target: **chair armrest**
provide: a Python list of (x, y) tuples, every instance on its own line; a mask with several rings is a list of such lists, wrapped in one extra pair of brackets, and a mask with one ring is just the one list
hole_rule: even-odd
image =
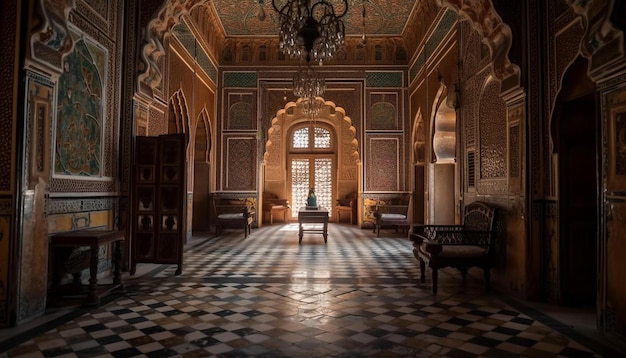
[(417, 246), (421, 245), (423, 242), (429, 240), (424, 237), (418, 234), (414, 233), (409, 233), (409, 240), (411, 241)]
[(443, 248), (442, 244), (431, 240), (418, 234), (410, 233), (408, 238), (413, 242), (413, 246), (417, 248), (421, 246), (424, 250), (432, 255), (437, 255), (442, 252)]
[(442, 252), (443, 248), (443, 245), (439, 243), (430, 241), (424, 242), (424, 250), (434, 256), (435, 256)]

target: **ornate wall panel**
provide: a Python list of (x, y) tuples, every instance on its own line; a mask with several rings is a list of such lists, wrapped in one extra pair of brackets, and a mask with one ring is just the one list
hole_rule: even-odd
[(50, 139), (50, 130), (52, 122), (52, 110), (54, 107), (54, 88), (55, 84), (47, 78), (38, 74), (29, 71), (27, 74), (28, 83), (27, 112), (26, 116), (30, 121), (26, 122), (27, 126), (27, 137), (30, 143), (25, 147), (26, 152), (25, 157), (26, 159), (24, 169), (24, 176), (28, 182), (24, 183), (29, 189), (33, 189), (38, 182), (39, 178), (47, 182), (49, 181), (50, 168)]
[[(65, 139), (54, 148), (61, 151), (58, 163), (53, 170), (55, 174), (50, 183), (50, 192), (115, 192), (117, 183), (111, 179), (115, 175), (119, 158), (116, 146), (119, 128), (118, 115), (120, 107), (116, 105), (119, 94), (118, 86), (121, 73), (120, 52), (115, 42), (107, 34), (107, 29), (100, 29), (79, 12), (70, 12), (68, 19), (68, 40), (74, 43), (73, 53), (87, 55), (93, 59), (87, 63), (81, 62), (77, 56), (69, 55), (63, 67), (63, 73), (59, 79), (57, 101), (54, 111), (57, 112), (55, 128), (63, 128)], [(86, 110), (79, 116), (71, 114), (71, 108), (63, 104), (72, 101), (79, 101)], [(80, 151), (83, 155), (71, 155), (63, 147), (88, 148)], [(65, 80), (64, 74), (71, 74), (83, 79), (79, 81)], [(107, 18), (117, 25), (116, 18), (109, 8)], [(102, 179), (84, 181), (84, 173)], [(109, 5), (117, 10), (117, 1), (111, 1)], [(84, 93), (90, 93), (90, 97), (80, 97)], [(35, 34), (34, 40), (39, 41), (39, 34)], [(67, 170), (71, 165), (75, 170)], [(92, 98), (101, 98), (97, 102)], [(70, 137), (73, 132), (76, 137)]]
[(396, 92), (368, 91), (367, 102), (367, 130), (402, 130), (403, 126), (403, 101), (400, 93)]
[(525, 116), (524, 107), (525, 103), (521, 103), (511, 107), (508, 111), (508, 147), (509, 189), (510, 192), (520, 192), (522, 188), (522, 169), (524, 164), (522, 154), (523, 136), (524, 114)]
[(404, 135), (382, 135), (368, 134), (366, 137), (367, 155), (365, 163), (365, 174), (364, 178), (366, 191), (398, 191), (402, 190), (404, 186), (405, 166)]
[(257, 141), (256, 136), (246, 136), (240, 135), (224, 134), (222, 140), (222, 148), (224, 148), (224, 164), (222, 172), (223, 188), (225, 190), (242, 191), (249, 190), (253, 191), (257, 189)]
[(223, 112), (225, 117), (223, 121), (223, 131), (230, 131), (237, 130), (242, 131), (256, 131), (257, 125), (257, 120), (256, 91), (250, 91), (232, 90), (225, 89), (225, 104)]
[(58, 80), (57, 101), (57, 109), (54, 152), (54, 166), (53, 175), (58, 176), (71, 176), (79, 178), (90, 177), (100, 178), (104, 176), (103, 159), (103, 128), (107, 127), (103, 106), (107, 103), (106, 91), (108, 51), (70, 26), (74, 46), (72, 50), (64, 59), (64, 70)]
[(163, 134), (168, 134), (168, 129), (167, 122), (165, 116), (165, 112), (167, 108), (165, 104), (160, 102), (154, 102), (150, 108), (149, 114), (148, 131), (148, 136), (157, 136)]
[(481, 97), (479, 114), (478, 118), (479, 125), (480, 149), (480, 179), (487, 179), (506, 178), (507, 170), (507, 165), (506, 161), (507, 155), (506, 150), (507, 146), (505, 133), (507, 132), (506, 123), (506, 106), (503, 100), (500, 99), (500, 82), (495, 80), (486, 84)]

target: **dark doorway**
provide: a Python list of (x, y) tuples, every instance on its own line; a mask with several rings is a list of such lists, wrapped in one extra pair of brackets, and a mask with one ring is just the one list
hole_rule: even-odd
[(559, 228), (559, 255), (560, 297), (563, 304), (572, 305), (594, 305), (597, 293), (598, 195), (597, 141), (598, 117), (596, 107), (595, 86), (586, 76), (586, 61), (578, 60), (570, 68), (564, 79), (563, 86), (564, 90), (559, 96), (557, 107), (557, 139), (556, 147), (559, 159), (558, 170)]
[(418, 224), (425, 224), (425, 190), (426, 186), (425, 181), (425, 169), (424, 165), (416, 165), (414, 174), (415, 178), (414, 196), (413, 205), (413, 223)]

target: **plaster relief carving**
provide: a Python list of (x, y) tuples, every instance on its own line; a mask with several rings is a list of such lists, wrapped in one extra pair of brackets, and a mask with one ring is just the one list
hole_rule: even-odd
[(177, 24), (181, 22), (181, 18), (186, 15), (197, 5), (205, 4), (208, 0), (189, 0), (185, 1), (175, 0), (167, 0), (163, 6), (157, 17), (149, 23), (148, 28), (146, 42), (142, 52), (142, 56), (147, 66), (143, 74), (139, 75), (139, 82), (144, 84), (152, 89), (158, 87), (163, 77), (160, 66), (159, 61), (164, 54), (165, 56), (165, 51), (162, 44), (165, 36), (170, 33), (172, 28)]
[(493, 7), (491, 1), (473, 0), (438, 0), (438, 6), (453, 8), (459, 15), (467, 17), (472, 21), (474, 29), (479, 32), (485, 44), (487, 44), (491, 52), (491, 58), (493, 62), (494, 73), (499, 79), (503, 79), (515, 74), (519, 73), (519, 69), (511, 63), (508, 57), (508, 53), (511, 47), (512, 39), (512, 34), (509, 26), (504, 23)]
[(42, 18), (42, 22), (40, 28), (34, 31), (31, 38), (31, 57), (35, 60), (62, 72), (63, 57), (70, 52), (73, 46), (73, 41), (70, 35), (70, 31), (67, 25), (69, 13), (75, 6), (75, 0), (40, 0), (38, 10)]

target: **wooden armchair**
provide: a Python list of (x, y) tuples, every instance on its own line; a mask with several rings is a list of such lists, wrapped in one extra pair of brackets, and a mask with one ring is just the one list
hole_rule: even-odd
[(219, 236), (225, 228), (235, 228), (244, 230), (244, 239), (251, 233), (252, 224), (254, 221), (255, 212), (253, 207), (248, 206), (245, 199), (214, 199), (214, 205), (216, 216), (216, 236)]
[(409, 238), (413, 243), (413, 254), (419, 261), (421, 273), (421, 282), (425, 282), (425, 268), (427, 264), (432, 270), (432, 292), (437, 294), (438, 268), (453, 267), (459, 269), (464, 280), (470, 267), (481, 267), (484, 271), (486, 289), (489, 290), (490, 270), (493, 264), (494, 242), (493, 238), (495, 209), (482, 202), (473, 202), (464, 208), (463, 225), (413, 225)]
[(381, 227), (390, 226), (394, 227), (398, 232), (398, 228), (402, 228), (408, 230), (410, 224), (409, 220), (409, 209), (411, 205), (411, 195), (408, 194), (400, 198), (382, 201), (378, 201), (374, 214), (374, 231), (380, 238), (380, 231)]
[(356, 215), (357, 203), (357, 194), (358, 193), (354, 192), (349, 194), (343, 199), (337, 199), (336, 209), (337, 215), (337, 222), (340, 222), (342, 214), (346, 214), (349, 216), (349, 220), (351, 225), (353, 224), (353, 219)]
[(274, 215), (281, 214), (282, 216), (283, 222), (287, 223), (287, 216), (290, 208), (289, 201), (286, 199), (279, 198), (275, 195), (270, 193), (264, 193), (263, 204), (263, 212), (268, 214), (269, 216), (270, 225), (273, 224)]

